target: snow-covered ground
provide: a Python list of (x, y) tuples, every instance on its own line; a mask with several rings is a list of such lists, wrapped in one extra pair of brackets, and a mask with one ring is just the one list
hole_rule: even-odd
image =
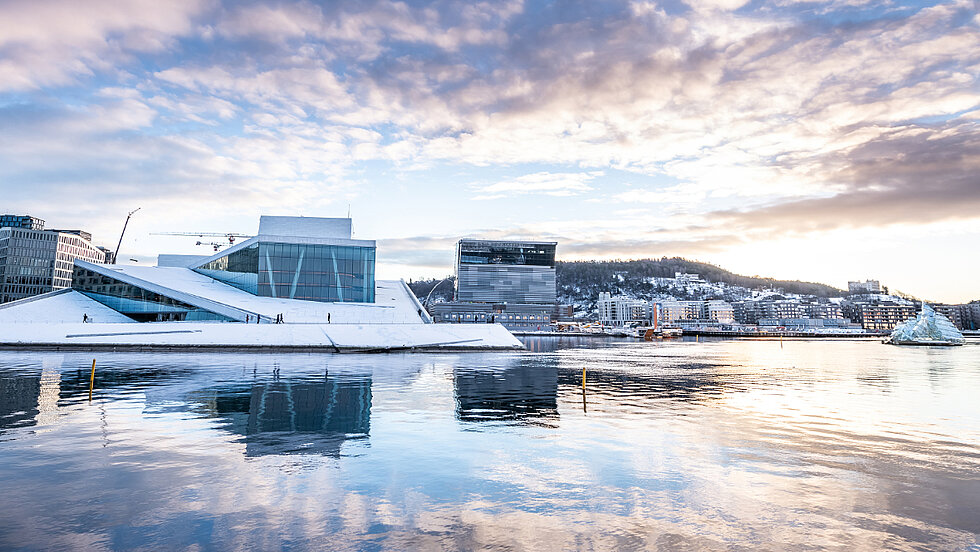
[[(132, 319), (80, 293), (66, 289), (38, 296), (32, 297), (0, 305), (0, 332), (9, 324), (19, 325), (41, 323), (73, 323), (82, 322), (86, 314), (90, 321), (98, 323), (133, 323)], [(0, 334), (1, 341), (4, 334)]]

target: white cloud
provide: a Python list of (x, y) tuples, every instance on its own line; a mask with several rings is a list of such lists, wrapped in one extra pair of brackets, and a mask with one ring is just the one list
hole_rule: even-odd
[(474, 199), (483, 200), (496, 199), (516, 195), (537, 194), (553, 196), (569, 196), (587, 192), (593, 189), (588, 183), (598, 177), (603, 175), (603, 171), (594, 171), (590, 172), (568, 173), (559, 173), (541, 172), (522, 176), (512, 180), (498, 182), (488, 185), (474, 186), (479, 193)]

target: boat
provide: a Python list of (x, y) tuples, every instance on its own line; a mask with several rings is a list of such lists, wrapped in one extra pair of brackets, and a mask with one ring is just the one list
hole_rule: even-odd
[(965, 342), (963, 335), (948, 318), (934, 310), (930, 305), (923, 303), (921, 312), (916, 318), (910, 319), (896, 327), (886, 343), (897, 345), (940, 346), (960, 346)]

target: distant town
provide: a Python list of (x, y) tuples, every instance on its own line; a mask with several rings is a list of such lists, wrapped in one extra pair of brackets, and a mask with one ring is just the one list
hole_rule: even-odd
[[(679, 270), (664, 275), (670, 267), (689, 267), (698, 264), (680, 259), (617, 262), (560, 263), (556, 259), (557, 241), (506, 241), (463, 238), (457, 242), (455, 274), (447, 278), (409, 282), (409, 286), (433, 322), (460, 324), (500, 324), (515, 333), (588, 333), (632, 335), (668, 331), (708, 335), (789, 335), (838, 336), (883, 335), (918, 314), (922, 301), (892, 292), (878, 280), (849, 281), (847, 291), (803, 282), (774, 283), (733, 275), (710, 265), (702, 265), (711, 275)], [(72, 287), (101, 302), (106, 300), (74, 280), (80, 263), (114, 264), (116, 251), (93, 245), (90, 233), (75, 229), (46, 229), (44, 220), (28, 215), (1, 215), (0, 220), (0, 303), (9, 303)], [(980, 327), (980, 300), (964, 304), (930, 304), (960, 330), (975, 331)], [(332, 284), (328, 277), (322, 285), (337, 287), (337, 293), (311, 297), (315, 301), (352, 301), (350, 292), (345, 296), (338, 271)], [(164, 313), (138, 313), (144, 321), (183, 320), (178, 308)], [(222, 273), (203, 266), (194, 269), (197, 273), (222, 280)], [(172, 255), (161, 255), (161, 266), (175, 262)], [(370, 290), (361, 291), (364, 298), (374, 298)], [(293, 294), (300, 279), (293, 278)]]

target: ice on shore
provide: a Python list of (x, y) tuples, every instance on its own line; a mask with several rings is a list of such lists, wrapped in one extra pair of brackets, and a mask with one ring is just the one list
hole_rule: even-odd
[(888, 342), (894, 344), (962, 344), (964, 339), (962, 334), (947, 317), (938, 313), (928, 304), (923, 303), (921, 311), (917, 317), (909, 320), (895, 328)]

